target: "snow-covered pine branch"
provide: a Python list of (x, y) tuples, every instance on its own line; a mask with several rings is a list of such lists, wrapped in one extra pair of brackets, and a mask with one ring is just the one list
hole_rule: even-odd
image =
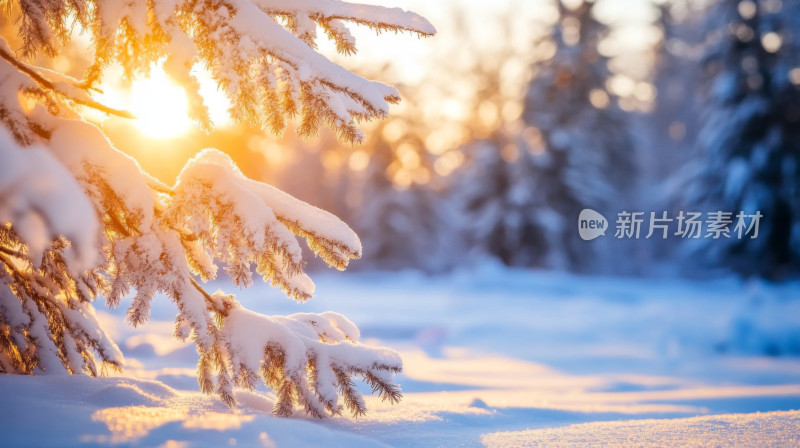
[(112, 308), (133, 293), (126, 319), (134, 326), (148, 321), (151, 301), (161, 292), (178, 306), (174, 336), (194, 341), (199, 351), (198, 378), (203, 392), (216, 392), (230, 407), (235, 405), (234, 385), (251, 388), (260, 380), (277, 392), (276, 414), (287, 416), (298, 406), (314, 417), (339, 414), (345, 408), (358, 416), (365, 412), (363, 399), (351, 380), (359, 375), (385, 399), (396, 402), (401, 393), (390, 377), (401, 369), (400, 357), (391, 350), (360, 345), (356, 325), (336, 313), (265, 316), (243, 309), (233, 295), (206, 292), (197, 280), (215, 279), (220, 263), (238, 286), (252, 285), (251, 268), (296, 300), (305, 301), (314, 293), (314, 284), (304, 272), (297, 236), (303, 237), (314, 253), (339, 270), (361, 254), (361, 242), (343, 221), (270, 186), (246, 178), (226, 154), (209, 148), (188, 162), (172, 188), (144, 173), (137, 161), (117, 150), (96, 126), (82, 121), (75, 110), (84, 106), (123, 116), (127, 114), (93, 101), (91, 91), (111, 62), (119, 62), (129, 75), (147, 72), (152, 64), (163, 62), (168, 73), (186, 86), (196, 119), (209, 126), (208, 116), (190, 70), (197, 63), (205, 64), (231, 100), (233, 117), (280, 133), (288, 116), (300, 115), (299, 133), (312, 134), (323, 121), (348, 142), (362, 139), (354, 121), (386, 116), (388, 103), (399, 100), (396, 89), (356, 76), (315, 51), (316, 27), (322, 28), (344, 54), (356, 51), (347, 21), (376, 29), (433, 34), (435, 29), (420, 16), (394, 8), (353, 4), (335, 0), (147, 0), (101, 1), (11, 1), (8, 13), (17, 18), (21, 57), (56, 55), (69, 40), (74, 21), (93, 38), (94, 59), (82, 81), (27, 64), (0, 39), (0, 238), (0, 373), (98, 373), (124, 365), (121, 353), (96, 320), (91, 301), (101, 294)]
[(11, 3), (18, 5), (21, 20), (20, 35), (23, 39), (23, 54), (55, 54), (69, 38), (73, 18), (93, 39), (96, 54), (85, 79), (85, 87), (95, 85), (111, 62), (120, 62), (128, 74), (147, 72), (153, 63), (165, 58), (164, 67), (171, 76), (186, 86), (194, 117), (206, 126), (212, 125), (190, 69), (198, 62), (207, 67), (232, 101), (231, 116), (277, 133), (284, 130), (286, 117), (301, 116), (298, 131), (301, 135), (312, 135), (322, 123), (331, 127), (346, 141), (361, 141), (363, 136), (354, 123), (358, 120), (386, 117), (389, 104), (400, 100), (395, 88), (361, 78), (327, 59), (315, 50), (316, 28), (321, 27), (342, 53), (349, 54), (355, 52), (355, 41), (346, 24), (350, 22), (368, 26), (379, 31), (405, 31), (429, 36), (436, 31), (426, 20), (415, 14), (398, 9), (348, 3), (337, 0), (168, 0), (48, 0), (35, 2), (28, 0)]

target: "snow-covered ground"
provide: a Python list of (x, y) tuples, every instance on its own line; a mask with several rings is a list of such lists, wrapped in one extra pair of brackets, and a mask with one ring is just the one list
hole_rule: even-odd
[(101, 314), (125, 354), (128, 365), (123, 375), (108, 378), (0, 376), (0, 426), (2, 446), (136, 445), (141, 446), (359, 446), (574, 446), (608, 443), (638, 446), (800, 446), (800, 412), (773, 412), (800, 410), (800, 283), (775, 285), (731, 279), (706, 282), (578, 277), (566, 274), (485, 268), (432, 278), (413, 273), (316, 274), (317, 298), (301, 305), (264, 286), (238, 292), (245, 307), (270, 315), (337, 310), (359, 325), (363, 340), (398, 349), (404, 358), (403, 401), (394, 407), (369, 397), (369, 415), (356, 421), (346, 417), (317, 421), (300, 416), (283, 420), (270, 415), (272, 400), (269, 392), (239, 393), (240, 410), (231, 412), (215, 398), (198, 394), (194, 375), (195, 349), (170, 338), (175, 308), (165, 299), (155, 301), (151, 323), (138, 330), (124, 325), (122, 308)]

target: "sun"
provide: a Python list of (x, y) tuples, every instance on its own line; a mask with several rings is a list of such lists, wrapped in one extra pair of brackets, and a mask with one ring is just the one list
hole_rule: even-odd
[(189, 109), (188, 100), (184, 89), (172, 81), (161, 68), (152, 70), (148, 78), (134, 80), (131, 85), (130, 94), (130, 111), (136, 116), (135, 125), (145, 135), (156, 138), (169, 138), (184, 134), (190, 129), (193, 123), (189, 117)]
[[(184, 135), (199, 128), (189, 116), (189, 102), (185, 89), (170, 78), (160, 65), (153, 65), (147, 78), (134, 78), (129, 84), (124, 83), (122, 73), (104, 80), (100, 87), (100, 93), (93, 97), (102, 103), (131, 112), (136, 118), (130, 122), (142, 134), (153, 139), (170, 139)], [(226, 126), (232, 123), (229, 112), (230, 102), (225, 95), (218, 87), (210, 72), (198, 65), (191, 70), (199, 85), (199, 93), (208, 110), (209, 116), (215, 128)], [(85, 115), (91, 120), (100, 122), (105, 121), (106, 117), (88, 110)]]

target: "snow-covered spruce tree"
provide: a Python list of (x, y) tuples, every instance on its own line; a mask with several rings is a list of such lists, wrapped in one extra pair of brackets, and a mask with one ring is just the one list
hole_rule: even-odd
[(605, 88), (611, 75), (607, 58), (600, 54), (598, 46), (608, 28), (594, 17), (594, 2), (582, 2), (572, 10), (560, 4), (560, 19), (552, 37), (556, 47), (554, 57), (535, 67), (536, 72), (528, 86), (523, 121), (540, 132), (543, 149), (536, 161), (537, 194), (533, 197), (539, 204), (536, 208), (558, 217), (563, 224), (560, 235), (548, 238), (549, 251), (564, 251), (560, 259), (567, 261), (567, 267), (578, 270), (592, 270), (609, 268), (601, 258), (607, 255), (601, 246), (607, 239), (596, 240), (590, 245), (575, 237), (574, 226), (582, 208), (592, 208), (611, 218), (617, 207), (624, 207), (626, 191), (632, 185), (633, 169), (635, 159), (633, 138), (628, 128), (627, 116), (618, 106), (613, 96)]
[(561, 256), (559, 250), (548, 254), (549, 246), (548, 240), (567, 226), (560, 218), (534, 202), (537, 194), (533, 158), (521, 141), (515, 141), (499, 130), (493, 137), (469, 142), (462, 150), (467, 160), (464, 167), (456, 174), (451, 192), (452, 201), (463, 216), (463, 232), (472, 256), (478, 258), (490, 254), (509, 266), (565, 267), (563, 260), (546, 258)]
[[(161, 60), (169, 74), (186, 86), (195, 119), (208, 126), (208, 115), (190, 70), (196, 62), (206, 65), (232, 102), (232, 117), (277, 132), (283, 131), (286, 117), (299, 116), (299, 134), (311, 134), (324, 122), (348, 142), (363, 139), (354, 121), (385, 117), (389, 103), (399, 100), (396, 89), (354, 75), (315, 51), (316, 29), (321, 28), (343, 53), (355, 52), (355, 42), (346, 25), (349, 21), (376, 29), (433, 34), (435, 29), (421, 17), (401, 10), (329, 0), (280, 1), (272, 0), (128, 0), (121, 2), (105, 0), (9, 1), (6, 11), (17, 23), (21, 48), (16, 52), (0, 41), (0, 123), (0, 280), (0, 371), (16, 373), (101, 373), (104, 367), (119, 368), (123, 361), (119, 350), (99, 325), (90, 302), (101, 294), (109, 306), (116, 306), (134, 290), (126, 318), (133, 326), (147, 322), (153, 296), (161, 292), (178, 306), (174, 336), (193, 340), (199, 353), (198, 378), (202, 392), (216, 392), (227, 405), (235, 406), (234, 386), (253, 388), (260, 380), (276, 392), (275, 414), (288, 417), (296, 406), (315, 417), (341, 413), (346, 408), (356, 416), (365, 413), (365, 405), (351, 378), (359, 375), (385, 399), (395, 402), (401, 395), (391, 378), (402, 366), (395, 351), (358, 344), (359, 332), (352, 322), (335, 313), (265, 316), (243, 309), (231, 294), (205, 292), (199, 282), (215, 278), (220, 263), (238, 286), (250, 286), (252, 264), (264, 279), (298, 301), (310, 299), (315, 287), (305, 274), (296, 235), (331, 266), (342, 269), (362, 252), (359, 239), (341, 220), (267, 185), (245, 178), (229, 158), (218, 150), (207, 149), (188, 162), (172, 188), (143, 173), (136, 161), (115, 149), (98, 128), (81, 120), (76, 112), (85, 107), (126, 115), (93, 101), (90, 94), (110, 63), (119, 62), (129, 75), (145, 72)], [(75, 25), (90, 35), (95, 57), (81, 81), (24, 62), (35, 55), (55, 56), (67, 44)]]
[[(522, 120), (524, 128), (517, 139), (501, 133), (473, 146), (474, 153), (467, 167), (464, 191), (457, 191), (459, 201), (468, 216), (467, 239), (485, 243), (486, 250), (508, 264), (578, 270), (594, 270), (601, 263), (594, 263), (593, 250), (603, 243), (599, 240), (587, 243), (579, 239), (575, 230), (580, 210), (588, 207), (605, 214), (613, 205), (624, 204), (620, 197), (631, 179), (633, 160), (633, 144), (624, 112), (617, 107), (605, 87), (610, 76), (606, 58), (599, 53), (598, 44), (607, 27), (593, 18), (594, 3), (584, 2), (570, 9), (558, 1), (560, 15), (550, 34), (537, 43), (543, 48), (554, 46), (552, 57), (534, 63), (532, 78), (527, 87)], [(470, 176), (475, 178), (475, 185), (470, 186)]]
[[(800, 268), (800, 119), (800, 3), (790, 2), (724, 0), (714, 3), (708, 11), (707, 47), (703, 62), (708, 84), (705, 113), (699, 137), (695, 176), (683, 194), (685, 208), (703, 211), (723, 211), (732, 213), (731, 238), (690, 240), (691, 252), (712, 265), (727, 267), (745, 275), (756, 275), (775, 279), (798, 274)], [(752, 239), (753, 231), (739, 239), (734, 233), (739, 211), (751, 215), (760, 212), (758, 236)]]
[[(352, 209), (354, 226), (365, 243), (364, 260), (369, 262), (369, 267), (384, 269), (417, 269), (430, 273), (442, 272), (451, 266), (455, 249), (452, 239), (456, 234), (447, 225), (453, 222), (449, 213), (450, 209), (439, 192), (429, 182), (423, 185), (416, 182), (402, 188), (395, 183), (390, 172), (390, 165), (399, 163), (394, 149), (399, 141), (393, 145), (382, 136), (381, 128), (371, 135), (378, 135), (373, 143), (368, 145), (370, 152), (369, 164), (362, 172), (352, 174), (355, 187), (360, 190), (359, 199)], [(424, 144), (409, 131), (405, 141), (416, 140), (420, 160), (425, 160), (427, 152), (423, 150)]]

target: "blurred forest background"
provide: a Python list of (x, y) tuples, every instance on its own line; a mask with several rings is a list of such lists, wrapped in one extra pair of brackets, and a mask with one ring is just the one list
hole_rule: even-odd
[[(350, 269), (417, 269), (434, 274), (493, 260), (508, 266), (559, 270), (601, 275), (675, 275), (705, 277), (729, 272), (775, 280), (797, 277), (800, 260), (800, 2), (775, 0), (562, 0), (440, 1), (405, 0), (380, 3), (420, 12), (439, 29), (436, 37), (422, 40), (409, 36), (360, 39), (360, 53), (343, 58), (321, 38), (319, 44), (327, 56), (365, 76), (398, 86), (404, 99), (385, 121), (363, 125), (367, 138), (363, 145), (343, 145), (327, 130), (312, 140), (298, 139), (291, 131), (282, 137), (231, 123), (212, 83), (205, 87), (217, 127), (208, 134), (190, 122), (172, 135), (146, 135), (131, 122), (111, 117), (98, 121), (118, 147), (137, 158), (147, 171), (171, 185), (185, 160), (204, 147), (215, 146), (231, 154), (247, 175), (269, 183), (345, 219), (362, 238), (365, 256)], [(639, 239), (617, 239), (612, 235), (618, 211), (663, 212), (674, 218), (679, 211), (762, 213), (758, 238), (683, 239), (672, 230), (668, 239), (646, 237), (646, 219)], [(186, 98), (135, 93), (136, 84), (120, 78), (105, 81), (111, 91), (132, 91), (127, 98), (105, 98), (124, 108), (127, 101), (146, 101), (158, 110)], [(577, 233), (578, 215), (586, 207), (603, 213), (612, 227), (603, 238), (583, 242)], [(54, 61), (79, 76), (85, 56), (79, 45)]]

